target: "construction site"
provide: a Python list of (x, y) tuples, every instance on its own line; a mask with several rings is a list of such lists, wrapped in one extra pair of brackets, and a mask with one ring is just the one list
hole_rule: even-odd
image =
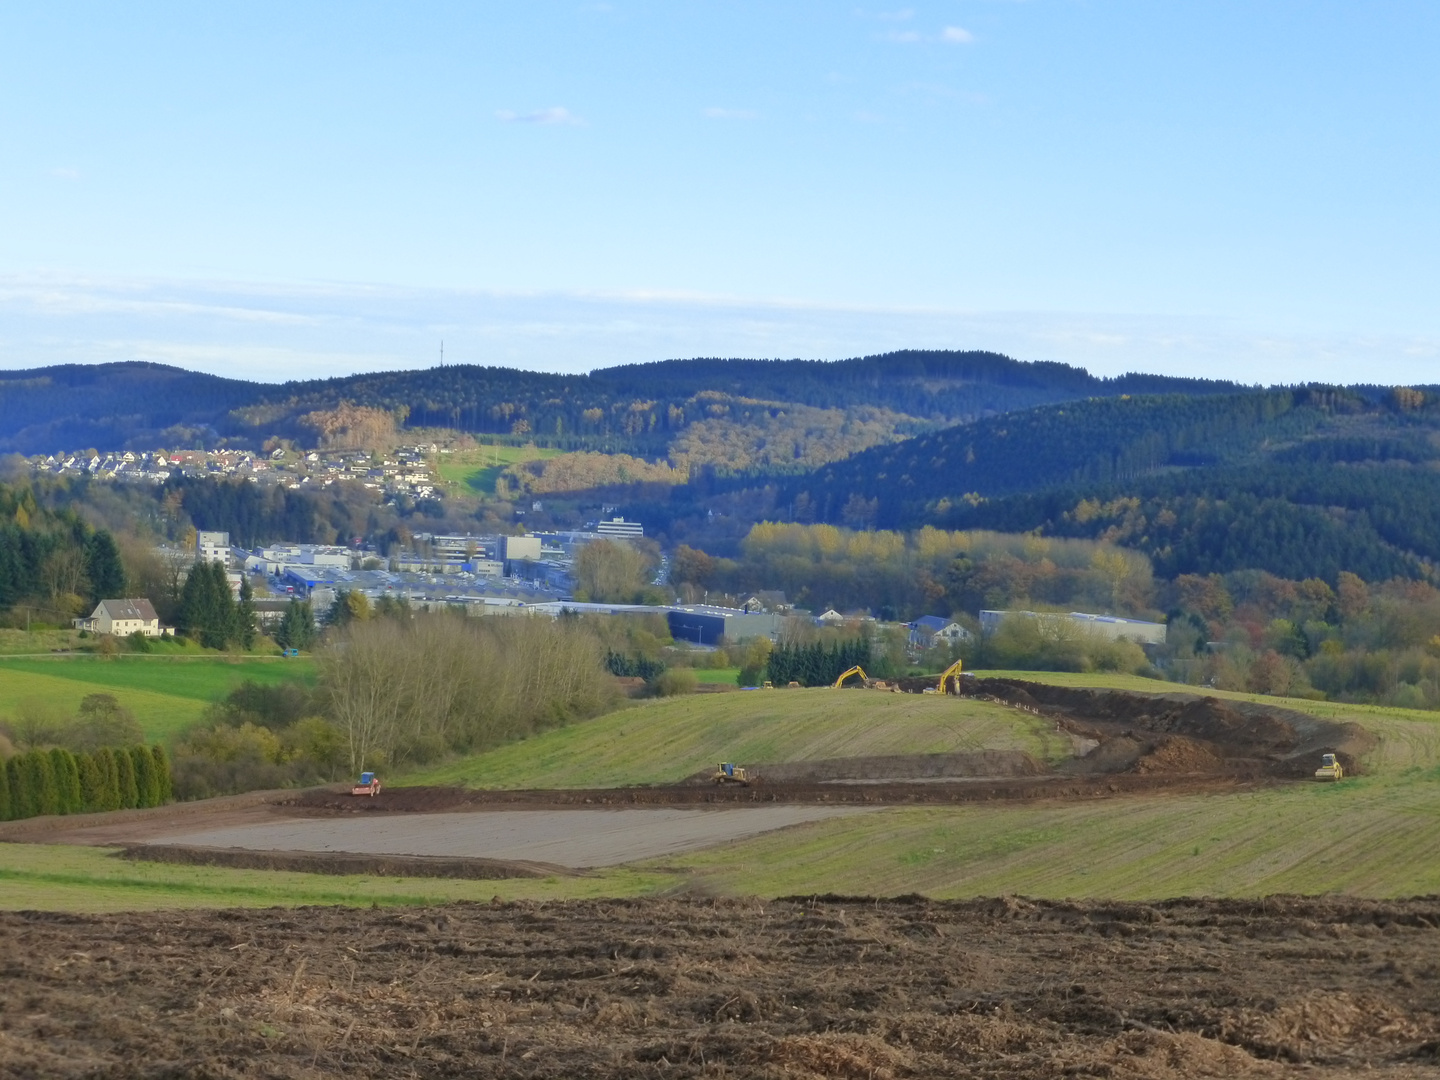
[[(802, 894), (764, 894), (738, 871), (820, 836), (846, 837), (888, 821), (968, 822), (1043, 812), (1049, 820), (1281, 797), (1288, 791), (1360, 791), (1387, 742), (1356, 720), (1218, 696), (1090, 688), (997, 677), (884, 688), (860, 675), (836, 689), (721, 696), (794, 708), (911, 709), (939, 718), (962, 706), (1028, 733), (1030, 751), (1001, 739), (936, 753), (872, 753), (719, 763), (657, 783), (481, 786), (385, 783), (374, 773), (351, 785), (0, 825), (0, 841), (98, 850), (137, 873), (331, 878), (338, 881), (448, 881), (467, 900), (434, 906), (3, 914), (8, 978), (0, 984), (0, 1071), (8, 1075), (101, 1076), (331, 1077), (365, 1072), (419, 1076), (1110, 1077), (1434, 1075), (1440, 1064), (1440, 901), (1346, 896), (1157, 900), (1022, 898), (935, 900), (890, 891), (843, 896), (844, 877), (812, 873)], [(618, 887), (641, 873), (650, 894), (627, 899), (559, 899)], [(614, 718), (611, 740), (643, 721), (643, 709)], [(862, 850), (847, 860), (884, 860), (884, 850)]]

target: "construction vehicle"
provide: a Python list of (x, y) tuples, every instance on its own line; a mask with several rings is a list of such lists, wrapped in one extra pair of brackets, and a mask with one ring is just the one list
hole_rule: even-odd
[(719, 764), (717, 771), (712, 778), (713, 782), (720, 785), (731, 784), (738, 784), (742, 786), (750, 786), (750, 779), (745, 768), (728, 762)]
[(1338, 781), (1344, 777), (1344, 768), (1334, 753), (1325, 753), (1322, 757), (1322, 765), (1314, 774), (1316, 779)]
[(940, 694), (945, 694), (949, 692), (947, 682), (953, 678), (954, 684), (954, 692), (958, 697), (961, 693), (961, 678), (962, 662), (958, 659), (941, 673), (937, 689)]
[(861, 680), (861, 685), (867, 687), (872, 683), (861, 666), (855, 665), (839, 675), (832, 685), (832, 688), (842, 688), (846, 679), (854, 675), (858, 675)]
[(368, 796), (373, 797), (379, 794), (381, 789), (381, 782), (377, 774), (371, 771), (361, 772), (359, 780), (352, 788), (351, 794), (355, 796)]

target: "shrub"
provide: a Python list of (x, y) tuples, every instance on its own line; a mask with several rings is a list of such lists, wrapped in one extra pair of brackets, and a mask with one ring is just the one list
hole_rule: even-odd
[(160, 804), (160, 786), (155, 770), (154, 759), (147, 747), (141, 745), (129, 748), (128, 755), (131, 759), (136, 780), (137, 798), (137, 807), (152, 807)]
[(48, 751), (55, 776), (58, 794), (58, 812), (62, 814), (80, 813), (84, 810), (83, 798), (80, 787), (78, 768), (74, 755), (69, 751), (59, 746)]
[(5, 761), (0, 759), (0, 821), (12, 820), (12, 814), (9, 780), (9, 773), (5, 766)]
[(737, 676), (737, 685), (745, 687), (762, 685), (765, 674), (764, 668), (748, 667), (742, 667)]
[(139, 797), (133, 760), (128, 752), (122, 749), (115, 752), (112, 757), (116, 765), (120, 808), (129, 809), (139, 806)]
[(695, 692), (698, 685), (698, 678), (691, 668), (671, 668), (660, 673), (654, 680), (652, 684), (655, 694), (661, 697), (676, 696)]

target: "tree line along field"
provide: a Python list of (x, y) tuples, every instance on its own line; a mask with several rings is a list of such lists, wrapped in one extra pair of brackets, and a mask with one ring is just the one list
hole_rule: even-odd
[(149, 742), (168, 742), (190, 725), (202, 719), (206, 709), (246, 680), (270, 686), (288, 680), (314, 681), (314, 664), (309, 658), (186, 656), (141, 656), (34, 658), (0, 657), (0, 717), (12, 717), (26, 709), (72, 714), (86, 695), (107, 692), (135, 716)]

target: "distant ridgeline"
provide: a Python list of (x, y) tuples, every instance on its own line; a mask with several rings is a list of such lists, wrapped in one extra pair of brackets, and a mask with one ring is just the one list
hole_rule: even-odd
[(0, 452), (53, 453), (62, 448), (144, 449), (211, 444), (222, 438), (258, 443), (274, 435), (318, 445), (334, 427), (332, 412), (343, 407), (378, 410), (400, 428), (447, 428), (558, 447), (663, 455), (678, 434), (706, 421), (739, 425), (771, 423), (795, 405), (828, 410), (886, 410), (897, 436), (997, 413), (1092, 397), (1163, 393), (1198, 395), (1236, 392), (1235, 384), (1144, 375), (1102, 379), (1062, 363), (1024, 363), (990, 352), (908, 351), (838, 361), (693, 359), (615, 367), (581, 375), (557, 375), (499, 368), (456, 366), (270, 385), (199, 374), (150, 363), (73, 365), (0, 373)]
[(1333, 577), (1344, 569), (1374, 581), (1396, 576), (1435, 578), (1440, 556), (1440, 390), (1417, 389), (1302, 387), (1207, 396), (1166, 395), (1086, 400), (985, 419), (851, 456), (781, 485), (779, 509), (796, 520), (907, 529), (929, 524), (952, 529), (976, 528), (1111, 540), (1146, 552), (1161, 575), (1259, 569), (1286, 577)]

